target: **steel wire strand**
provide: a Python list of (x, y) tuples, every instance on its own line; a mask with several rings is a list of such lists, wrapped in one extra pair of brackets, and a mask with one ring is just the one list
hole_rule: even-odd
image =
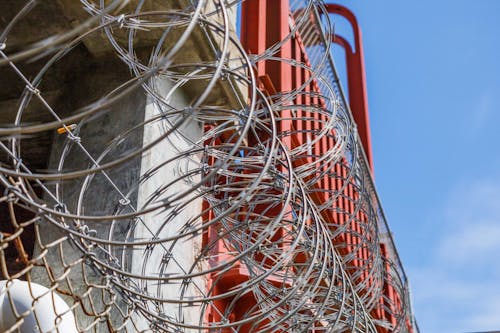
[[(356, 130), (329, 70), (329, 41), (325, 45), (311, 20), (324, 9), (318, 1), (294, 1), (290, 32), (258, 55), (247, 55), (234, 32), (234, 13), (240, 1), (184, 1), (154, 7), (149, 0), (111, 2), (80, 0), (81, 19), (71, 29), (11, 51), (9, 44), (17, 29), (41, 4), (28, 0), (0, 33), (0, 70), (8, 71), (18, 84), (17, 105), (9, 121), (1, 124), (0, 205), (8, 218), (0, 227), (0, 266), (5, 283), (0, 296), (12, 301), (14, 291), (24, 279), (33, 304), (21, 312), (10, 302), (13, 313), (11, 321), (1, 323), (6, 332), (23, 331), (32, 319), (41, 330), (47, 330), (38, 306), (47, 298), (62, 297), (68, 306), (64, 311), (52, 304), (54, 316), (49, 326), (62, 328), (69, 319), (79, 331), (140, 332), (376, 332), (378, 327), (405, 332), (409, 306), (407, 284), (387, 251), (381, 249), (378, 202), (366, 174)], [(73, 72), (90, 90), (80, 101), (63, 103), (48, 83), (54, 73), (74, 69), (83, 49), (91, 50), (96, 41), (103, 43), (103, 54), (86, 55), (99, 80), (109, 80), (106, 90), (93, 91), (85, 70)], [(272, 93), (263, 89), (253, 70), (259, 62), (282, 64), (307, 77), (291, 90)], [(277, 57), (279, 49), (300, 38), (308, 59), (303, 62)], [(40, 168), (29, 152), (34, 142), (46, 142), (48, 137), (53, 141), (46, 168)], [(33, 291), (38, 284), (47, 288), (42, 295)], [(286, 132), (279, 128), (285, 122), (295, 124)], [(323, 30), (331, 34), (329, 22)]]

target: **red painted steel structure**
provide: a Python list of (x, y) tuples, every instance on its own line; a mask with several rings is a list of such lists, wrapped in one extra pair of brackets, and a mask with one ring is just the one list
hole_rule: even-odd
[[(290, 10), (288, 6), (288, 1), (277, 1), (254, 0), (244, 2), (242, 6), (242, 42), (249, 54), (260, 54), (276, 41), (282, 40), (289, 32), (288, 18)], [(270, 94), (279, 91), (288, 91), (292, 89), (292, 75), (290, 66), (279, 62), (259, 62), (256, 66), (256, 73), (260, 80), (260, 86)], [(242, 283), (250, 278), (249, 273), (244, 265), (237, 265), (221, 276), (214, 275), (213, 280), (217, 279), (217, 288), (225, 290), (214, 290), (214, 294), (221, 294), (235, 286)], [(232, 322), (240, 320), (247, 315), (247, 311), (257, 305), (257, 300), (250, 291), (243, 299), (239, 299), (238, 304), (232, 306), (230, 315), (224, 315)], [(210, 310), (208, 321), (219, 321), (224, 318), (219, 314), (226, 313), (227, 308), (231, 302), (231, 298), (222, 298), (213, 305), (218, 308)], [(238, 331), (243, 333), (257, 330), (267, 324), (263, 322), (243, 324)], [(279, 50), (277, 57), (292, 58), (292, 45), (288, 43)], [(215, 250), (217, 258), (223, 260), (221, 253), (231, 251), (221, 243)], [(280, 122), (279, 132), (291, 130), (292, 122)], [(279, 232), (275, 237), (277, 242), (283, 237), (285, 233)], [(283, 116), (291, 117), (290, 110), (283, 111)], [(269, 283), (273, 284), (273, 275), (266, 278)], [(289, 138), (287, 145), (292, 145)], [(226, 332), (234, 332), (228, 328)], [(266, 214), (273, 214), (272, 210)], [(268, 13), (275, 13), (269, 16)]]
[(346, 55), (347, 74), (349, 98), (349, 102), (352, 113), (355, 120), (367, 159), (373, 174), (373, 156), (372, 152), (370, 126), (368, 108), (368, 102), (365, 71), (363, 47), (361, 30), (355, 16), (350, 10), (343, 6), (336, 4), (326, 4), (326, 10), (330, 13), (340, 15), (348, 20), (352, 27), (354, 34), (354, 50), (347, 40), (339, 36), (333, 36), (333, 41), (341, 46), (345, 49)]
[[(337, 251), (344, 256), (351, 256), (350, 266), (355, 280), (359, 282), (370, 277), (367, 272), (371, 269), (371, 254), (368, 249), (357, 246), (361, 242), (358, 235), (363, 233), (360, 223), (366, 222), (368, 216), (364, 211), (356, 208), (354, 204), (359, 196), (354, 184), (344, 182), (350, 169), (347, 162), (336, 163), (333, 171), (339, 176), (334, 178), (326, 175), (320, 179), (313, 186), (318, 189), (342, 190), (343, 194), (334, 203), (334, 208), (321, 210), (322, 217), (334, 228), (347, 225), (348, 232), (340, 234), (334, 242), (340, 244)], [(346, 39), (334, 35), (333, 41), (345, 48), (350, 106), (369, 165), (373, 174), (373, 164), (364, 61), (361, 31), (353, 13), (344, 6), (330, 4), (326, 6), (328, 12), (344, 16), (351, 24), (354, 31), (354, 51)], [(258, 55), (285, 38), (290, 34), (290, 21), (292, 17), (289, 6), (289, 0), (252, 0), (243, 2), (242, 7), (241, 41), (248, 53)], [(269, 95), (292, 91), (310, 80), (310, 73), (299, 67), (295, 67), (286, 62), (269, 60), (256, 62), (255, 67), (260, 87)], [(278, 133), (289, 133), (280, 139), (290, 150), (308, 140), (307, 132), (315, 132), (319, 120), (324, 120), (322, 115), (306, 110), (294, 110), (297, 119), (314, 119), (313, 121), (295, 120), (292, 111), (286, 109), (281, 111)], [(383, 296), (371, 314), (375, 319), (384, 320), (396, 325), (395, 314), (401, 306), (401, 300), (390, 284), (379, 285), (376, 281), (370, 281), (368, 290), (358, 290), (362, 294), (372, 293), (374, 288), (382, 289)], [(250, 292), (236, 304), (232, 304), (229, 316), (226, 310), (231, 302), (230, 298), (223, 298), (213, 303), (216, 308), (209, 311), (207, 322), (223, 320), (223, 315), (231, 322), (237, 321), (249, 314), (245, 311), (258, 305), (256, 299)], [(213, 279), (218, 281), (212, 294), (222, 294), (233, 287), (250, 279), (248, 271), (242, 263), (221, 275), (215, 273)], [(296, 34), (294, 37), (282, 44), (275, 56), (284, 59), (293, 59), (300, 63), (310, 64), (300, 35)], [(333, 136), (321, 139), (314, 145), (312, 155), (319, 156), (335, 144)], [(297, 96), (293, 102), (299, 105), (325, 105), (321, 98), (306, 94)], [(329, 191), (318, 191), (312, 198), (319, 207), (330, 199)], [(246, 333), (265, 326), (266, 322), (243, 324), (238, 332)], [(218, 245), (213, 250), (219, 260), (224, 260), (223, 253), (231, 252), (220, 240)], [(312, 156), (305, 156), (294, 159), (295, 166), (313, 162)], [(306, 92), (320, 92), (316, 82), (312, 81), (305, 88)], [(206, 236), (205, 243), (209, 241), (216, 231), (212, 228)], [(380, 244), (382, 257), (388, 255), (384, 244)], [(406, 329), (412, 333), (411, 323), (406, 319)], [(386, 328), (378, 327), (380, 333), (389, 333)], [(385, 269), (388, 278), (390, 269), (387, 264)], [(266, 278), (271, 284), (273, 279), (272, 275)], [(276, 235), (276, 241), (286, 233)], [(301, 260), (299, 255), (295, 260)], [(356, 275), (360, 271), (365, 272)], [(227, 332), (233, 331), (228, 328)]]

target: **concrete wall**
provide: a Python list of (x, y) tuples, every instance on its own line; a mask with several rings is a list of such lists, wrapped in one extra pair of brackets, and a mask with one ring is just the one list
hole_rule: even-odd
[[(69, 219), (45, 218), (38, 224), (40, 242), (35, 247), (34, 257), (41, 263), (30, 274), (33, 281), (58, 290), (68, 304), (82, 303), (74, 309), (80, 327), (96, 332), (109, 331), (104, 319), (111, 317), (111, 325), (119, 325), (127, 314), (119, 313), (127, 309), (127, 298), (122, 297), (119, 285), (110, 288), (110, 271), (95, 262), (101, 260), (118, 269), (150, 276), (153, 280), (130, 278), (122, 280), (115, 274), (114, 280), (140, 292), (167, 299), (181, 299), (198, 298), (206, 288), (204, 277), (186, 281), (175, 279), (159, 283), (153, 279), (174, 276), (201, 269), (193, 263), (201, 248), (201, 235), (184, 238), (151, 247), (137, 246), (133, 248), (90, 243), (76, 237), (69, 239), (68, 234), (54, 224), (103, 239), (134, 242), (186, 233), (185, 226), (195, 227), (202, 222), (198, 217), (202, 203), (192, 192), (163, 209), (135, 218), (95, 222)], [(46, 186), (54, 192), (57, 200), (45, 194), (42, 199), (49, 207), (75, 214), (100, 216), (127, 213), (166, 201), (189, 188), (200, 179), (198, 175), (182, 179), (183, 175), (199, 167), (200, 157), (194, 153), (162, 165), (180, 152), (189, 150), (202, 136), (202, 126), (189, 116), (177, 130), (150, 150), (106, 172), (59, 182), (47, 182)], [(181, 110), (197, 95), (203, 92), (208, 80), (194, 80), (170, 95), (173, 85), (165, 78), (157, 78), (154, 83), (157, 94), (164, 97), (170, 96), (160, 109), (141, 87), (106, 108), (100, 113), (78, 123), (75, 133), (88, 153), (101, 164), (123, 156), (151, 142), (162, 135), (190, 112), (173, 116), (172, 110)], [(130, 71), (116, 56), (102, 33), (96, 33), (86, 39), (54, 66), (56, 70), (47, 74), (41, 89), (45, 97), (49, 91), (55, 96), (48, 102), (61, 117), (72, 115), (79, 108), (95, 101), (131, 78)], [(51, 131), (43, 142), (37, 136), (36, 145), (46, 155), (40, 165), (46, 165), (52, 173), (80, 170), (94, 167), (94, 163), (80, 147), (63, 135), (58, 135)], [(173, 61), (177, 64), (215, 61), (219, 53), (210, 46), (222, 43), (221, 36), (196, 29)], [(36, 20), (50, 26), (56, 24), (57, 33), (89, 16), (77, 3), (64, 0), (57, 15), (43, 4), (36, 9)], [(164, 317), (196, 325), (203, 319), (196, 303), (192, 306), (187, 304), (145, 302), (144, 306), (150, 310), (157, 309)], [(220, 80), (213, 88), (205, 103), (219, 106), (240, 108), (236, 94), (243, 100), (246, 93), (237, 92), (225, 81)], [(157, 29), (135, 46), (147, 55), (163, 31)], [(54, 120), (45, 108), (32, 121), (45, 122)], [(236, 9), (230, 9), (230, 33), (235, 36)], [(137, 126), (163, 112), (170, 112), (170, 116), (141, 126)], [(234, 66), (239, 66), (237, 49), (232, 44), (229, 49)], [(150, 323), (133, 314), (138, 323), (137, 329), (147, 329)], [(222, 24), (222, 15), (214, 15), (210, 19)], [(206, 12), (216, 9), (212, 2), (208, 2)], [(9, 96), (9, 105), (16, 105), (17, 99)], [(146, 178), (149, 172), (158, 165), (163, 166)], [(246, 88), (238, 81), (235, 85), (245, 92)], [(36, 160), (38, 155), (30, 152), (30, 160)], [(161, 187), (174, 180), (178, 181), (165, 188)], [(179, 5), (183, 8), (187, 5), (181, 0)], [(28, 36), (20, 35), (19, 41)], [(207, 38), (214, 38), (212, 45)]]
[[(48, 250), (44, 258), (46, 264), (52, 268), (50, 273), (43, 267), (35, 267), (31, 274), (32, 280), (46, 286), (58, 285), (58, 289), (72, 293), (74, 296), (65, 298), (70, 305), (79, 300), (91, 316), (85, 315), (81, 306), (74, 309), (81, 328), (85, 328), (108, 311), (102, 299), (117, 299), (116, 306), (124, 306), (114, 291), (104, 288), (109, 283), (103, 275), (87, 264), (92, 260), (83, 258), (83, 252), (75, 245), (88, 246), (87, 250), (101, 260), (109, 258), (104, 247), (92, 247), (76, 238), (72, 240), (67, 239), (67, 234), (56, 227), (47, 219), (43, 219), (40, 224), (40, 236), (41, 244), (36, 244), (35, 257)], [(102, 156), (104, 162), (109, 161), (141, 146), (143, 134), (141, 129), (134, 131), (125, 139), (108, 152), (112, 140), (128, 129), (143, 121), (146, 98), (142, 91), (135, 91), (93, 118), (83, 120), (75, 132), (90, 155), (97, 160)], [(93, 175), (55, 183), (49, 181), (48, 186), (65, 206), (58, 208), (74, 214), (97, 216), (112, 215), (121, 212), (131, 211), (131, 207), (125, 207), (119, 202), (122, 198), (118, 192), (100, 172)], [(65, 93), (61, 103), (54, 105), (57, 111), (66, 108), (73, 110), (97, 99), (125, 80), (119, 67), (115, 67), (114, 72), (105, 70), (88, 73), (78, 73), (78, 89), (69, 89)], [(49, 170), (63, 172), (92, 168), (94, 164), (82, 149), (64, 135), (55, 135), (48, 165)], [(137, 203), (137, 191), (133, 189), (140, 176), (141, 157), (138, 157), (116, 168), (108, 170), (107, 174), (122, 193), (127, 193), (132, 207)], [(85, 224), (89, 235), (105, 239), (109, 237), (122, 241), (127, 230), (132, 224), (133, 220), (123, 220), (111, 227), (113, 221), (95, 222), (64, 219), (65, 226), (78, 231), (78, 224)], [(51, 208), (57, 207), (58, 203), (45, 194), (44, 199)], [(105, 331), (105, 322), (92, 327), (92, 331), (99, 332)], [(119, 259), (121, 249), (112, 249), (112, 255)], [(49, 243), (59, 240), (65, 240), (58, 245)], [(110, 310), (115, 313), (117, 308)], [(89, 288), (90, 283), (95, 286)], [(117, 322), (121, 320), (118, 315)]]
[[(182, 175), (199, 166), (199, 157), (195, 155), (165, 163), (181, 152), (189, 149), (202, 135), (202, 127), (192, 119), (186, 119), (180, 128), (149, 150), (124, 164), (106, 171), (108, 178), (102, 173), (49, 185), (68, 212), (96, 216), (110, 215), (131, 212), (159, 204), (181, 192), (187, 190), (199, 177), (182, 179)], [(91, 324), (99, 316), (110, 310), (112, 320), (116, 326), (124, 320), (118, 309), (125, 310), (126, 299), (122, 299), (119, 291), (105, 288), (109, 282), (102, 271), (96, 270), (82, 258), (82, 252), (75, 244), (85, 247), (99, 259), (111, 263), (116, 262), (123, 270), (155, 278), (168, 275), (177, 275), (192, 270), (194, 259), (201, 247), (201, 235), (149, 247), (118, 247), (94, 246), (76, 239), (45, 248), (37, 246), (35, 256), (48, 251), (44, 257), (52, 269), (50, 273), (42, 267), (35, 268), (32, 273), (32, 280), (48, 287), (57, 284), (58, 288), (70, 292), (77, 297), (65, 297), (70, 305), (79, 298), (91, 316), (86, 316), (80, 307), (75, 310), (81, 329)], [(140, 125), (162, 112), (156, 103), (140, 88), (116, 103), (97, 116), (81, 122), (75, 134), (80, 137), (81, 143), (93, 158), (102, 163), (111, 161), (152, 142), (171, 128), (171, 124), (181, 119), (181, 115), (158, 119), (144, 126)], [(85, 224), (89, 234), (101, 238), (122, 241), (144, 240), (167, 237), (181, 233), (184, 225), (189, 221), (194, 225), (202, 222), (193, 218), (201, 211), (201, 199), (192, 200), (192, 194), (177, 202), (171, 207), (149, 213), (136, 219), (113, 220), (98, 222), (64, 220), (68, 227), (78, 231), (78, 223)], [(154, 296), (169, 299), (177, 299), (196, 296), (205, 289), (205, 282), (200, 279), (189, 281), (176, 280), (160, 283), (150, 280), (128, 279), (124, 283), (131, 287)], [(94, 164), (82, 149), (62, 135), (55, 136), (48, 169), (63, 171), (70, 171), (91, 168)], [(116, 87), (123, 78), (115, 68), (111, 72), (91, 73), (87, 79), (82, 81), (78, 91), (67, 92), (78, 104), (94, 101), (110, 87)], [(197, 324), (201, 315), (193, 308), (174, 304), (162, 303), (159, 308), (162, 315), (177, 320)], [(63, 239), (68, 235), (44, 219), (40, 225), (42, 245)], [(172, 94), (163, 106), (165, 110), (181, 109), (188, 103), (179, 88)], [(157, 79), (154, 84), (159, 95), (167, 96), (173, 85), (165, 79)], [(135, 313), (134, 318), (140, 329), (147, 329), (150, 324)], [(105, 323), (99, 323), (90, 330), (98, 332), (107, 331)], [(151, 310), (158, 309), (158, 304), (145, 302), (145, 306)], [(114, 305), (107, 309), (104, 300), (115, 299)], [(58, 205), (46, 195), (44, 199), (51, 205)], [(167, 187), (163, 187), (175, 179), (179, 180)], [(167, 260), (165, 254), (169, 251), (173, 254)], [(156, 172), (149, 174), (151, 170), (161, 165)], [(112, 141), (121, 136), (122, 140)], [(90, 289), (89, 284), (96, 284)]]
[[(174, 110), (184, 110), (188, 102), (179, 88), (171, 93), (172, 85), (168, 80), (156, 79), (154, 84), (157, 95), (167, 97), (163, 103), (157, 103), (149, 96), (145, 111), (145, 120), (154, 119), (159, 115), (166, 114), (166, 119), (160, 118), (144, 127), (144, 146), (167, 133), (180, 121), (181, 126), (158, 144), (144, 154), (141, 163), (141, 183), (138, 194), (138, 209), (170, 201), (182, 192), (191, 190), (193, 184), (200, 181), (199, 171), (190, 177), (184, 176), (200, 168), (200, 158), (196, 152), (180, 158), (179, 154), (190, 151), (202, 135), (202, 126), (190, 118), (189, 113), (170, 115)], [(178, 240), (167, 241), (148, 248), (135, 248), (133, 252), (132, 266), (135, 273), (156, 277), (171, 277), (180, 276), (197, 271), (198, 267), (192, 265), (202, 246), (200, 234), (194, 237), (184, 237)], [(179, 200), (173, 202), (171, 206), (142, 216), (134, 231), (135, 239), (167, 238), (188, 233), (186, 226), (199, 227), (201, 223), (199, 216), (202, 208), (202, 200), (195, 197), (197, 193), (191, 193)], [(193, 298), (198, 298), (206, 289), (206, 283), (203, 278), (198, 277), (191, 280), (176, 279), (168, 281), (140, 281), (141, 289), (152, 295), (166, 299), (187, 301)], [(199, 304), (178, 304), (166, 302), (159, 304), (162, 315), (172, 320), (197, 325), (200, 319)], [(147, 327), (148, 323), (142, 322), (141, 329)], [(150, 302), (149, 306), (154, 309), (154, 303)], [(143, 175), (149, 175), (146, 179)]]

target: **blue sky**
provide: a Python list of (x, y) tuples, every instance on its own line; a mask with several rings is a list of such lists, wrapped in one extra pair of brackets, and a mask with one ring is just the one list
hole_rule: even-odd
[[(468, 332), (500, 329), (500, 0), (403, 1), (399, 0), (376, 1), (338, 0), (356, 13), (363, 31), (376, 181), (377, 187), (403, 261), (412, 284), (414, 307), (421, 331), (425, 333)], [(335, 27), (339, 34), (352, 35), (339, 19)]]

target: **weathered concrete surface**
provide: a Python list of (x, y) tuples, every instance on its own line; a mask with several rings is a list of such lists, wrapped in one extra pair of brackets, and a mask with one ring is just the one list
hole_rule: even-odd
[[(167, 201), (192, 188), (193, 183), (199, 182), (201, 173), (195, 172), (194, 176), (186, 177), (187, 174), (200, 169), (200, 160), (198, 154), (191, 154), (185, 157), (178, 157), (179, 154), (192, 150), (202, 135), (202, 125), (188, 116), (184, 121), (182, 116), (171, 116), (166, 119), (161, 118), (147, 125), (144, 129), (144, 146), (152, 142), (172, 129), (174, 124), (180, 121), (182, 125), (172, 134), (144, 154), (141, 163), (141, 175), (149, 175), (139, 188), (138, 195), (138, 209)], [(194, 237), (188, 236), (175, 241), (169, 241), (147, 248), (136, 248), (133, 253), (132, 264), (135, 273), (162, 278), (196, 272), (200, 268), (193, 264), (201, 249), (201, 233)], [(183, 198), (174, 202), (172, 206), (144, 215), (136, 226), (134, 234), (136, 239), (146, 239), (174, 237), (178, 235), (186, 234), (186, 226), (199, 227), (201, 223), (199, 216), (202, 208), (202, 200), (195, 197), (196, 193), (192, 193)], [(201, 294), (206, 290), (206, 281), (199, 277), (191, 280), (173, 280), (166, 282), (142, 281), (140, 290), (147, 290), (148, 294), (167, 299), (177, 299), (187, 301), (193, 298), (199, 299)], [(160, 306), (162, 314), (172, 320), (197, 325), (200, 319), (199, 303), (194, 306), (164, 303)], [(187, 99), (179, 89), (172, 93), (172, 83), (159, 79), (154, 81), (157, 93), (163, 97), (170, 96), (166, 101), (165, 109), (173, 108), (181, 110), (187, 107)], [(162, 114), (161, 106), (150, 97), (145, 112), (145, 120), (152, 119)], [(149, 324), (142, 322), (142, 329), (147, 328)], [(169, 182), (176, 182), (166, 187)]]
[[(182, 180), (182, 175), (199, 166), (199, 157), (194, 154), (165, 164), (149, 178), (141, 182), (140, 178), (156, 167), (175, 157), (180, 151), (189, 151), (202, 135), (202, 125), (189, 118), (177, 131), (145, 153), (118, 167), (105, 171), (120, 193), (102, 173), (63, 182), (56, 188), (50, 187), (69, 212), (85, 215), (101, 216), (132, 211), (156, 204), (189, 189), (200, 178), (196, 176)], [(148, 144), (170, 129), (172, 122), (179, 121), (179, 117), (160, 118), (156, 121), (132, 131), (116, 146), (111, 145), (115, 138), (161, 112), (150, 96), (147, 100), (144, 90), (139, 89), (113, 105), (104, 114), (82, 121), (74, 135), (80, 136), (82, 145), (94, 159), (104, 162), (117, 158)], [(103, 239), (126, 240), (131, 241), (167, 237), (186, 232), (182, 229), (189, 220), (194, 227), (202, 222), (195, 218), (201, 210), (201, 199), (193, 200), (194, 193), (172, 207), (153, 212), (135, 219), (116, 220), (111, 229), (112, 221), (96, 223), (85, 221), (91, 234)], [(94, 289), (88, 294), (88, 282), (103, 286), (107, 281), (100, 273), (94, 272), (81, 261), (82, 253), (72, 242), (64, 242), (61, 247), (50, 247), (45, 257), (53, 271), (49, 273), (43, 267), (33, 270), (32, 280), (44, 285), (52, 285), (62, 277), (58, 288), (79, 296), (86, 308), (91, 308), (90, 298), (96, 315), (105, 311), (105, 305), (98, 299), (114, 297), (114, 293), (107, 290)], [(143, 246), (138, 246), (133, 249), (111, 248), (111, 254), (125, 270), (153, 277), (164, 277), (169, 274), (182, 274), (193, 270), (193, 262), (201, 247), (201, 235), (155, 246), (148, 250)], [(50, 170), (67, 171), (85, 169), (93, 166), (93, 162), (80, 147), (63, 136), (55, 136), (49, 164)], [(155, 282), (135, 279), (130, 285), (137, 286), (140, 290), (169, 299), (189, 298), (199, 296), (206, 288), (206, 282), (200, 277), (188, 283), (178, 280), (160, 284)], [(110, 86), (119, 85), (125, 76), (120, 76), (119, 66), (112, 71), (101, 71), (80, 79), (78, 104), (93, 101)], [(167, 304), (162, 307), (163, 314), (172, 318), (184, 317), (184, 321), (196, 324), (200, 318), (199, 310), (194, 307)], [(64, 238), (66, 234), (44, 219), (40, 241), (45, 244)], [(187, 100), (179, 88), (166, 102), (170, 108), (181, 109), (187, 105)], [(87, 327), (95, 319), (84, 314), (81, 308), (77, 308), (76, 313), (81, 328)], [(160, 96), (167, 96), (172, 86), (170, 82), (158, 80), (155, 85)], [(91, 251), (99, 259), (109, 261), (109, 255), (97, 247)], [(155, 197), (154, 195), (159, 188), (178, 178), (177, 182)], [(114, 308), (113, 319), (117, 325), (123, 319)], [(141, 329), (148, 329), (149, 323), (136, 317)], [(54, 206), (58, 205), (45, 194), (44, 199)], [(165, 263), (165, 255), (169, 250), (173, 255)], [(69, 265), (75, 262), (79, 263), (67, 272)], [(98, 332), (103, 328), (99, 324), (93, 328)], [(124, 204), (122, 193), (131, 204)], [(87, 284), (82, 281), (82, 274), (86, 274)], [(42, 253), (39, 246), (35, 251), (35, 255)], [(68, 220), (68, 227), (77, 228)], [(69, 305), (77, 299), (67, 299)], [(114, 306), (124, 306), (118, 300)]]
[[(114, 50), (102, 30), (83, 38), (83, 42), (49, 69), (38, 88), (44, 97), (48, 95), (50, 104), (59, 107), (58, 113), (67, 114), (74, 110), (74, 98), (82, 100), (79, 95), (71, 92), (80, 90), (78, 81), (82, 73), (90, 73), (110, 68), (108, 59), (115, 57)], [(67, 32), (90, 17), (83, 9), (78, 0), (59, 0), (57, 1), (40, 1), (14, 25), (7, 38), (5, 53), (11, 55), (47, 38)], [(183, 64), (188, 65), (174, 69), (181, 75), (199, 68), (202, 63), (213, 65), (219, 55), (217, 50), (211, 48), (209, 39), (213, 39), (216, 45), (221, 45), (222, 38), (209, 29), (197, 26), (173, 60), (175, 65)], [(26, 85), (8, 65), (0, 66), (0, 103), (6, 101), (7, 104), (0, 104), (0, 127), (10, 126), (17, 108), (16, 103)], [(233, 86), (226, 80), (219, 80), (204, 103), (208, 105), (223, 107), (241, 108), (237, 95), (244, 102), (247, 88), (239, 82), (233, 82)], [(53, 133), (44, 133), (31, 140), (39, 140), (40, 144), (36, 147), (26, 146), (22, 153), (23, 161), (34, 170), (44, 169), (47, 165), (48, 159), (40, 156), (49, 156), (49, 142)], [(134, 38), (134, 46), (136, 53), (143, 62), (147, 63), (152, 50), (165, 30), (158, 28), (138, 32)], [(24, 1), (7, 0), (0, 2), (0, 34), (24, 5)], [(50, 54), (40, 59), (27, 59), (16, 64), (27, 78), (32, 79), (48, 61)], [(186, 8), (189, 2), (185, 0), (171, 1), (156, 1), (147, 1), (142, 11), (167, 10)], [(197, 79), (187, 83), (183, 88), (187, 95), (194, 99), (202, 93), (208, 84), (209, 79)], [(182, 33), (186, 27), (181, 27), (172, 30), (161, 47), (164, 51), (169, 49)], [(39, 123), (47, 121), (47, 112), (39, 107), (33, 116), (22, 118), (22, 123)], [(232, 43), (229, 47), (229, 59), (233, 59), (226, 64), (228, 68), (241, 66), (241, 56)], [(114, 27), (113, 33), (119, 43), (126, 48), (127, 44), (128, 30)], [(229, 9), (231, 37), (238, 40), (235, 29), (236, 13), (235, 9)], [(124, 13), (133, 9), (138, 3), (134, 0), (115, 14)], [(214, 14), (208, 18), (218, 23), (222, 22), (222, 14)], [(205, 12), (210, 12), (214, 10), (213, 2), (208, 2)], [(8, 160), (5, 154), (0, 151), (0, 160)], [(60, 96), (60, 100), (52, 98), (54, 95)], [(94, 85), (100, 90), (100, 84)]]
[[(120, 192), (112, 184), (102, 173), (61, 182), (56, 186), (48, 184), (69, 213), (94, 216), (111, 215), (119, 211), (129, 211), (137, 204), (137, 195), (136, 186), (139, 179), (141, 160), (140, 156), (126, 163), (105, 172)], [(86, 327), (107, 309), (101, 300), (113, 298), (116, 294), (111, 290), (95, 288), (89, 290), (88, 283), (103, 287), (107, 281), (103, 275), (95, 272), (81, 260), (82, 253), (73, 242), (64, 241), (61, 246), (49, 247), (45, 258), (52, 270), (50, 274), (43, 267), (34, 269), (32, 273), (32, 280), (48, 287), (59, 280), (59, 289), (74, 294), (73, 299), (67, 299), (69, 304), (80, 299), (84, 306), (93, 316), (86, 316), (80, 306), (75, 311), (81, 329)], [(146, 96), (142, 90), (137, 90), (111, 106), (98, 116), (83, 120), (75, 134), (79, 136), (83, 147), (95, 160), (102, 159), (101, 163), (120, 157), (142, 146), (143, 133), (141, 128), (132, 132), (118, 145), (110, 145), (115, 138), (143, 121), (146, 102)], [(107, 70), (93, 71), (79, 76), (79, 86), (68, 99), (75, 108), (94, 101), (127, 79), (126, 67), (117, 63)], [(55, 135), (48, 166), (50, 170), (64, 172), (91, 168), (95, 165), (84, 150), (63, 135)], [(112, 221), (102, 222), (76, 221), (65, 220), (69, 228), (78, 229), (74, 222), (82, 222), (89, 228), (89, 234), (103, 239), (112, 238), (122, 241), (133, 222), (128, 219), (111, 225)], [(45, 219), (41, 223), (41, 243), (46, 244), (63, 238), (67, 235)], [(102, 248), (86, 249), (100, 259), (109, 260), (110, 255), (118, 259), (122, 249), (113, 249), (109, 255)], [(120, 193), (126, 194), (132, 207), (126, 207), (120, 202), (123, 198)], [(93, 327), (92, 331), (99, 332), (105, 331), (105, 322)], [(44, 200), (54, 208), (58, 203), (45, 194)], [(122, 318), (113, 307), (114, 318), (118, 324)], [(35, 250), (35, 257), (42, 252), (39, 245)], [(115, 307), (124, 305), (117, 300)], [(86, 275), (87, 282), (83, 283), (83, 275)], [(79, 264), (70, 267), (74, 262)]]
[[(140, 178), (156, 165), (191, 147), (202, 135), (202, 126), (190, 118), (175, 133), (151, 150), (106, 173), (119, 190), (117, 190), (102, 173), (63, 182), (56, 187), (52, 182), (46, 184), (55, 194), (68, 212), (91, 215), (107, 215), (139, 209), (146, 204), (158, 187), (180, 177), (184, 173), (198, 167), (199, 158), (194, 154), (165, 165), (144, 183), (139, 183)], [(64, 117), (97, 100), (130, 78), (130, 73), (126, 65), (119, 61), (102, 33), (95, 33), (54, 65), (46, 74), (39, 88), (44, 96), (59, 116)], [(35, 257), (48, 250), (44, 257), (51, 270), (38, 267), (31, 272), (33, 281), (51, 287), (57, 282), (58, 289), (74, 296), (64, 296), (69, 305), (78, 300), (85, 306), (85, 312), (80, 306), (74, 310), (81, 330), (110, 310), (113, 325), (119, 324), (123, 318), (118, 309), (124, 310), (125, 302), (111, 289), (104, 288), (108, 281), (82, 259), (82, 252), (74, 245), (86, 246), (85, 242), (76, 239), (72, 242), (53, 243), (46, 248), (36, 247)], [(138, 89), (95, 116), (81, 121), (75, 134), (80, 137), (81, 143), (93, 158), (109, 161), (141, 147), (166, 131), (178, 118), (170, 116), (170, 122), (162, 120), (134, 130), (123, 141), (106, 152), (115, 137), (161, 112), (143, 90)], [(98, 259), (115, 259), (126, 270), (159, 277), (199, 269), (192, 264), (201, 247), (201, 235), (157, 246), (147, 251), (145, 247), (108, 249), (94, 246), (86, 249)], [(159, 229), (159, 238), (183, 233), (182, 227), (189, 222), (193, 227), (202, 222), (196, 217), (201, 210), (201, 199), (193, 199), (192, 194), (168, 209), (144, 215), (139, 221), (134, 219), (99, 223), (65, 220), (68, 228), (79, 229), (78, 223), (84, 222), (91, 235), (118, 240), (151, 239), (151, 228)], [(5, 53), (18, 51), (30, 44), (70, 29), (84, 21), (78, 1), (61, 0), (49, 4), (38, 2), (29, 19), (21, 20), (9, 36)], [(48, 131), (31, 138), (23, 138), (22, 159), (32, 170), (71, 171), (92, 167), (93, 163), (82, 149), (54, 131)], [(176, 70), (181, 74), (191, 71), (202, 63), (213, 64), (219, 53), (210, 47), (209, 38), (216, 40), (215, 45), (221, 42), (221, 37), (197, 27), (174, 60), (174, 65), (184, 63), (192, 65)], [(0, 126), (10, 126), (17, 109), (16, 103), (24, 88), (24, 84), (8, 66), (0, 66)], [(162, 284), (137, 282), (137, 286), (167, 298), (198, 297), (207, 283), (200, 277), (189, 282), (177, 280)], [(203, 104), (228, 108), (240, 108), (234, 89), (227, 81), (219, 81)], [(183, 108), (197, 98), (207, 86), (209, 79), (200, 79), (187, 83), (166, 102), (175, 108)], [(161, 311), (166, 316), (194, 324), (200, 321), (200, 313), (191, 306), (164, 305)], [(37, 102), (33, 100), (21, 123), (40, 123), (55, 119)], [(188, 189), (200, 178), (195, 176), (190, 179), (181, 179), (152, 200), (154, 204)], [(42, 245), (63, 240), (66, 234), (44, 219), (40, 224)], [(137, 55), (145, 62), (156, 42), (158, 32), (137, 36)], [(17, 1), (0, 1), (0, 31), (17, 12), (19, 5)], [(28, 78), (33, 78), (47, 61), (46, 57), (35, 61), (16, 64)], [(173, 84), (165, 79), (156, 81), (157, 92), (166, 97)], [(107, 324), (103, 320), (88, 329), (95, 332), (108, 331)], [(170, 35), (163, 48), (168, 49), (183, 30), (179, 29)], [(57, 207), (59, 203), (44, 194), (43, 199), (51, 207)], [(230, 58), (239, 58), (235, 48), (230, 46)], [(107, 308), (103, 301), (117, 297), (115, 302)], [(173, 255), (165, 262), (165, 248), (169, 248)], [(146, 329), (149, 324), (139, 319), (140, 328)], [(152, 4), (161, 3), (170, 5), (175, 2), (153, 1)], [(117, 38), (124, 43), (123, 34), (117, 33)], [(178, 207), (175, 218), (167, 220)], [(130, 203), (124, 204), (123, 193)], [(0, 154), (2, 160), (9, 160), (6, 156)]]

